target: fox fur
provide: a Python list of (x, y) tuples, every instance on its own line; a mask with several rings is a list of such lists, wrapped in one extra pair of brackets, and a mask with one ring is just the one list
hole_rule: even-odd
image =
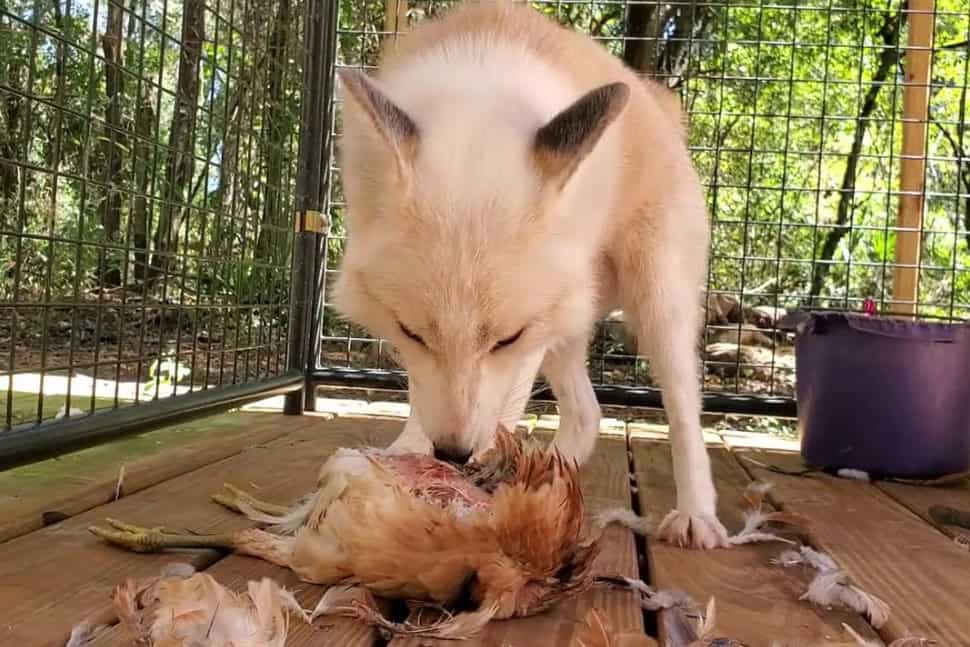
[(422, 24), (388, 49), (373, 77), (358, 70), (340, 69), (343, 128), (340, 151), (349, 238), (335, 287), (335, 302), (342, 314), (392, 343), (408, 375), (412, 414), (395, 446), (408, 451), (440, 450), (453, 455), (481, 454), (491, 446), (497, 426), (512, 427), (521, 416), (540, 369), (558, 398), (562, 423), (553, 443), (564, 456), (584, 463), (593, 452), (601, 413), (584, 362), (595, 319), (619, 307), (662, 386), (670, 425), (678, 505), (661, 527), (662, 535), (682, 545), (705, 548), (725, 545), (726, 533), (716, 517), (716, 495), (701, 431), (697, 341), (702, 320), (695, 300), (706, 273), (709, 229), (702, 189), (686, 148), (685, 121), (678, 99), (663, 86), (640, 77), (587, 36), (565, 29), (523, 4), (496, 0), (464, 2), (439, 19)]

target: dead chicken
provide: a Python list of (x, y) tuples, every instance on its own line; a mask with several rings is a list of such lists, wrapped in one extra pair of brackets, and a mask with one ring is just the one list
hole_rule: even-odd
[[(316, 490), (289, 509), (261, 502), (229, 485), (215, 500), (269, 526), (214, 536), (169, 533), (161, 529), (146, 529), (110, 520), (111, 529), (92, 527), (92, 532), (110, 542), (143, 553), (169, 548), (224, 547), (290, 568), (306, 582), (327, 585), (360, 585), (378, 597), (430, 603), (446, 610), (474, 610), (474, 622), (464, 613), (463, 625), (471, 634), (493, 618), (507, 618), (535, 614), (592, 585), (591, 565), (598, 549), (598, 534), (586, 533), (577, 466), (564, 461), (554, 450), (525, 451), (518, 437), (501, 430), (495, 448), (476, 463), (458, 467), (426, 455), (393, 452), (375, 448), (339, 450), (322, 466)], [(359, 603), (340, 610), (379, 625)], [(408, 628), (394, 627), (400, 633), (409, 633)], [(439, 629), (448, 634), (447, 622)]]

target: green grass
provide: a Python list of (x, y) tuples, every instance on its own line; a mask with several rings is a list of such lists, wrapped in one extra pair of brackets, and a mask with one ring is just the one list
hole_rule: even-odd
[[(40, 394), (20, 391), (12, 391), (12, 426), (36, 421)], [(60, 408), (65, 405), (67, 399), (66, 395), (54, 394), (45, 394), (43, 404), (42, 420), (46, 420), (54, 418)], [(70, 407), (88, 414), (92, 409), (92, 402), (90, 394), (80, 393), (73, 393), (71, 399)], [(114, 400), (110, 398), (99, 398), (94, 399), (94, 411), (114, 408)], [(4, 388), (0, 393), (0, 419), (5, 419), (8, 403), (8, 391)], [(119, 406), (124, 406), (131, 401), (119, 400)]]

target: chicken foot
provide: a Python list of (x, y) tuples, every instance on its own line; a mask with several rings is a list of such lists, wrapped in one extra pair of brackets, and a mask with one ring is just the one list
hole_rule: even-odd
[(235, 545), (233, 534), (195, 534), (190, 532), (180, 533), (161, 527), (147, 528), (109, 518), (105, 521), (111, 528), (93, 526), (89, 527), (89, 531), (108, 542), (134, 552), (143, 553), (159, 552), (169, 548), (212, 548), (233, 549)]
[(133, 552), (144, 553), (152, 553), (161, 552), (167, 549), (201, 549), (206, 548), (227, 549), (239, 554), (253, 556), (283, 567), (290, 568), (294, 538), (278, 535), (254, 528), (249, 528), (231, 533), (219, 534), (201, 534), (173, 532), (161, 527), (147, 528), (108, 518), (106, 522), (111, 528), (95, 526), (89, 527), (89, 531), (109, 543)]
[(290, 511), (290, 506), (286, 506), (263, 501), (256, 498), (247, 492), (229, 483), (224, 483), (224, 491), (212, 495), (211, 500), (237, 513), (246, 514), (248, 508), (267, 515), (278, 516), (284, 515)]

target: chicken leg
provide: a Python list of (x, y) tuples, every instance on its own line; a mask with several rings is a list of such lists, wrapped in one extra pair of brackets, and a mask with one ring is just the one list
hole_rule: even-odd
[(180, 533), (161, 527), (147, 528), (109, 518), (105, 520), (111, 529), (95, 526), (89, 527), (89, 531), (108, 542), (134, 552), (145, 553), (159, 552), (169, 548), (212, 548), (235, 549), (235, 534), (195, 534), (190, 532)]
[(201, 549), (206, 548), (227, 549), (236, 553), (256, 557), (277, 565), (290, 568), (295, 538), (277, 535), (253, 527), (230, 533), (220, 534), (212, 534), (176, 533), (161, 527), (147, 528), (108, 518), (106, 522), (111, 528), (95, 526), (89, 527), (89, 531), (109, 543), (133, 552), (144, 553), (162, 552), (167, 549)]
[(278, 516), (284, 515), (290, 511), (290, 506), (286, 506), (263, 501), (254, 497), (248, 493), (229, 483), (223, 484), (224, 492), (219, 492), (210, 496), (213, 501), (231, 510), (246, 515), (247, 508), (267, 515)]

